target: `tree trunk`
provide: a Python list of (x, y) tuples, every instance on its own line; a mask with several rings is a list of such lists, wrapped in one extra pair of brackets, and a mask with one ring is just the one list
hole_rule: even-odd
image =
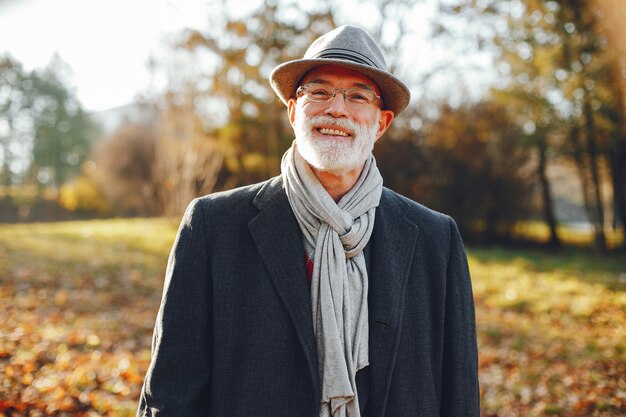
[(601, 186), (598, 164), (597, 148), (594, 136), (596, 132), (593, 117), (593, 113), (587, 91), (585, 90), (584, 104), (583, 109), (585, 118), (587, 151), (589, 158), (590, 171), (592, 180), (594, 203), (593, 208), (593, 212), (595, 243), (597, 248), (603, 252), (606, 248), (606, 239), (604, 231), (604, 215)]
[[(624, 238), (622, 242), (621, 249), (626, 252), (626, 104), (625, 100), (626, 96), (626, 80), (622, 76), (622, 68), (626, 69), (626, 64), (622, 65), (621, 61), (622, 57), (616, 56), (610, 75), (612, 84), (619, 87), (614, 90), (614, 105), (616, 109), (614, 120), (615, 127), (611, 140), (609, 150), (609, 163), (610, 167), (613, 192), (613, 205), (614, 209), (613, 222), (613, 228), (616, 230), (621, 227)], [(622, 39), (626, 42), (626, 36)]]
[(537, 168), (537, 172), (541, 186), (543, 205), (545, 220), (549, 228), (550, 234), (548, 244), (551, 247), (560, 247), (561, 243), (557, 231), (557, 223), (555, 214), (553, 204), (550, 186), (546, 173), (547, 159), (546, 155), (547, 151), (546, 143), (542, 139), (538, 145), (539, 161)]
[(570, 132), (570, 140), (573, 145), (573, 155), (578, 171), (581, 187), (585, 212), (589, 221), (593, 223), (594, 214), (591, 206), (590, 197), (589, 183), (585, 161), (583, 156), (584, 152), (580, 137), (579, 127), (575, 125), (572, 128)]
[(614, 223), (616, 228), (620, 226), (617, 225), (621, 222), (621, 229), (623, 233), (624, 239), (622, 243), (621, 249), (626, 251), (626, 183), (625, 179), (626, 175), (626, 137), (614, 139), (610, 158), (610, 162), (614, 207)]
[(11, 137), (17, 136), (13, 126), (13, 121), (11, 116), (7, 115), (6, 119), (8, 123), (8, 136), (2, 139), (3, 163), (0, 173), (3, 177), (3, 182), (6, 187), (7, 191), (8, 191), (13, 182), (12, 173), (10, 167), (11, 163), (13, 159), (13, 155), (10, 147), (11, 141)]
[(9, 146), (3, 144), (2, 149), (3, 147), (3, 164), (0, 171), (0, 176), (2, 176), (3, 181), (2, 179), (3, 185), (6, 186), (7, 191), (12, 184), (12, 174), (10, 168), (11, 156)]

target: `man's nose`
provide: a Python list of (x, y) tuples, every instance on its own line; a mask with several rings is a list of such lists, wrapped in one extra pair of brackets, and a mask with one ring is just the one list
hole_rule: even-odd
[(329, 101), (326, 108), (325, 114), (327, 114), (337, 118), (340, 117), (347, 117), (348, 113), (348, 108), (345, 100), (345, 96), (343, 91), (337, 91), (334, 96)]

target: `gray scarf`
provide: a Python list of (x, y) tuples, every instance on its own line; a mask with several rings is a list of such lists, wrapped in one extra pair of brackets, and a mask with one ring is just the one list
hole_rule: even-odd
[(369, 156), (359, 179), (353, 188), (336, 203), (321, 185), (311, 168), (296, 150), (295, 142), (282, 158), (281, 169), (287, 196), (304, 236), (305, 250), (314, 263), (311, 290), (311, 297), (314, 329), (317, 343), (319, 370), (322, 380), (321, 417), (360, 417), (355, 378), (356, 372), (369, 364), (368, 350), (369, 336), (367, 296), (368, 292), (368, 278), (363, 250), (370, 238), (374, 225), (375, 209), (379, 203), (382, 192), (382, 181), (373, 156)]

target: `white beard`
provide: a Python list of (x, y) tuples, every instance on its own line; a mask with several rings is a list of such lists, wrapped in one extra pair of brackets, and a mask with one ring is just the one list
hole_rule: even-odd
[[(316, 169), (336, 175), (341, 175), (361, 167), (370, 155), (373, 149), (378, 129), (378, 123), (381, 115), (379, 111), (377, 119), (371, 126), (359, 124), (351, 120), (335, 118), (331, 116), (319, 116), (311, 118), (303, 117), (302, 113), (296, 113), (294, 128), (296, 139), (296, 149), (305, 160)], [(314, 125), (334, 125), (352, 131), (354, 136), (345, 140), (322, 140), (314, 138), (313, 129)]]

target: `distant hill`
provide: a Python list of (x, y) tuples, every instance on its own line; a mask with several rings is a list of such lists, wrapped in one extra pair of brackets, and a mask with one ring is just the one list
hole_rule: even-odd
[(112, 132), (126, 122), (135, 123), (148, 122), (151, 118), (150, 116), (151, 110), (148, 105), (136, 103), (131, 103), (126, 105), (121, 106), (101, 111), (93, 112), (90, 114), (96, 122), (101, 126), (103, 135), (106, 135)]

